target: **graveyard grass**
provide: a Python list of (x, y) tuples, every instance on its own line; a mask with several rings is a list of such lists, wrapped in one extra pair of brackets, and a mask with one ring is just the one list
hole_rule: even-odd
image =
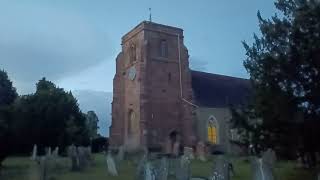
[[(134, 179), (136, 167), (132, 161), (122, 161), (118, 170), (120, 176), (112, 177), (108, 175), (104, 156), (101, 154), (96, 154), (94, 158), (94, 165), (83, 172), (70, 172), (70, 164), (67, 158), (60, 158), (58, 165), (54, 169), (54, 173), (51, 173), (51, 178), (48, 180), (98, 180), (102, 179), (123, 180), (129, 180)], [(38, 170), (35, 162), (31, 161), (29, 157), (10, 157), (5, 160), (3, 169), (2, 169), (0, 177), (1, 180), (38, 180)], [(276, 166), (276, 176), (278, 180), (314, 180), (316, 176), (314, 172), (312, 172), (300, 169), (295, 169), (294, 163), (281, 161)], [(235, 169), (235, 176), (231, 179), (236, 180), (250, 180), (251, 178), (250, 165), (247, 158), (232, 158)], [(210, 174), (212, 167), (212, 162), (215, 158), (211, 158), (206, 162), (201, 162), (197, 160), (193, 160), (191, 167), (193, 176), (208, 177)]]

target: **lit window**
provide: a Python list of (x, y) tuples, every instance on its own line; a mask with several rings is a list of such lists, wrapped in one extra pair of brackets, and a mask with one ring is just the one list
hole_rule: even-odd
[(208, 127), (208, 141), (213, 144), (217, 144), (217, 131), (216, 126), (210, 124)]

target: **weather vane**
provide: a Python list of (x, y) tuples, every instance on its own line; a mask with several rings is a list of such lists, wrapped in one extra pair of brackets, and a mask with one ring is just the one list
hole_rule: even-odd
[(152, 17), (151, 8), (149, 8), (149, 21), (152, 22)]

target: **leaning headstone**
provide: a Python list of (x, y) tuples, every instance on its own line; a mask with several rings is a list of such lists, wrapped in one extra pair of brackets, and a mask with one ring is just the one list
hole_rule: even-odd
[(149, 162), (147, 162), (145, 166), (145, 171), (144, 169), (145, 173), (144, 173), (145, 175), (144, 180), (156, 180), (156, 178), (152, 164)]
[(191, 161), (190, 160), (187, 156), (183, 155), (184, 156), (181, 156), (179, 164), (176, 170), (176, 179), (179, 180), (189, 180), (191, 177), (191, 170), (190, 165)]
[(204, 162), (207, 161), (205, 153), (205, 144), (203, 142), (199, 142), (197, 145), (196, 149), (197, 157), (199, 160)]
[(31, 155), (31, 160), (35, 161), (37, 158), (37, 147), (36, 143), (33, 147), (32, 156)]
[(253, 180), (274, 180), (275, 178), (273, 172), (273, 168), (268, 162), (267, 164), (263, 158), (259, 158), (253, 157), (253, 159), (251, 159), (251, 164), (253, 175)]
[(124, 147), (122, 146), (120, 146), (118, 150), (117, 159), (118, 162), (122, 161), (124, 158)]
[(118, 176), (118, 174), (117, 170), (116, 165), (110, 151), (109, 151), (106, 158), (107, 163), (108, 173), (113, 176)]
[(215, 161), (214, 164), (213, 173), (210, 179), (219, 180), (230, 180), (229, 165), (229, 164), (223, 156), (218, 156)]
[(184, 155), (186, 155), (189, 159), (193, 160), (191, 159), (195, 159), (194, 158), (193, 148), (188, 147), (184, 147)]

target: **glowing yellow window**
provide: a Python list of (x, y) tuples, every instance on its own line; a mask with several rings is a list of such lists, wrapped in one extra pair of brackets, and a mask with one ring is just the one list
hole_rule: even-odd
[(209, 125), (208, 128), (208, 141), (214, 144), (217, 144), (217, 134), (216, 127), (211, 125)]

